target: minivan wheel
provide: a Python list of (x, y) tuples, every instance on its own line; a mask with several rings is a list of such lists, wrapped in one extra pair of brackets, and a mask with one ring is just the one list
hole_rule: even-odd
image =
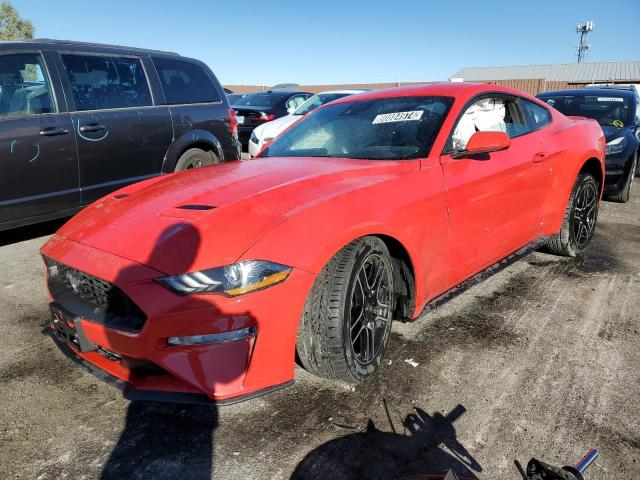
[(214, 152), (210, 151), (206, 151), (199, 148), (190, 148), (182, 154), (177, 163), (176, 162), (175, 172), (189, 169), (198, 168), (215, 164), (220, 163), (220, 160)]
[(599, 186), (593, 175), (586, 173), (580, 173), (577, 178), (567, 205), (561, 231), (549, 239), (546, 246), (554, 254), (565, 256), (574, 257), (582, 253), (592, 240), (597, 221), (599, 205)]
[(363, 380), (372, 375), (380, 364), (389, 339), (393, 312), (394, 292), (392, 262), (386, 244), (377, 237), (368, 236), (358, 239), (341, 249), (320, 272), (305, 303), (297, 338), (297, 352), (302, 365), (310, 372), (323, 377), (343, 380), (351, 383)]

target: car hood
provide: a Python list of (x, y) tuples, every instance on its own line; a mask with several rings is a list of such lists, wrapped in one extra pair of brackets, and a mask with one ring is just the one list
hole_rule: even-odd
[(289, 157), (238, 161), (158, 177), (126, 187), (88, 206), (60, 229), (58, 235), (145, 265), (170, 275), (233, 263), (274, 226), (284, 221), (291, 210), (302, 211), (305, 205), (327, 200), (356, 189), (360, 189), (419, 168), (419, 161), (375, 161), (367, 160)]
[(257, 127), (254, 131), (257, 137), (262, 140), (266, 138), (274, 138), (284, 131), (285, 129), (304, 116), (298, 115), (286, 115)]
[(605, 135), (606, 141), (607, 143), (617, 138), (625, 135), (627, 131), (627, 128), (619, 128), (610, 125), (606, 125), (601, 127)]

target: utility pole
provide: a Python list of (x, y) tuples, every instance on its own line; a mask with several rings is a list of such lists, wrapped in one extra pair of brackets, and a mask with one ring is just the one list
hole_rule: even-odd
[(577, 47), (577, 62), (580, 63), (584, 60), (590, 47), (591, 46), (585, 42), (587, 42), (588, 32), (592, 31), (594, 27), (594, 21), (589, 21), (585, 24), (577, 23), (576, 27), (576, 31), (579, 35), (579, 43)]

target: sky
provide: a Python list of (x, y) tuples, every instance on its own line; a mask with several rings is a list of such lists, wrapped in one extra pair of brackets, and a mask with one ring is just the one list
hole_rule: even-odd
[(511, 0), (507, 1), (427, 0), (362, 1), (358, 0), (289, 1), (143, 0), (110, 0), (106, 2), (67, 0), (11, 0), (21, 16), (33, 22), (37, 37), (98, 42), (173, 51), (202, 60), (209, 65), (223, 84), (274, 85), (278, 83), (323, 84), (446, 80), (460, 68), (474, 66), (500, 66), (575, 62), (578, 39), (575, 29), (576, 22), (595, 21), (595, 27), (589, 38), (591, 48), (586, 61), (640, 60), (640, 0)]

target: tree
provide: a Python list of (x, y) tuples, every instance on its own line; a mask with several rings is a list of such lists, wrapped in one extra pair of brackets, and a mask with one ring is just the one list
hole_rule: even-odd
[(7, 1), (0, 3), (0, 41), (23, 40), (32, 39), (34, 35), (34, 28), (30, 20), (23, 20), (13, 6)]

